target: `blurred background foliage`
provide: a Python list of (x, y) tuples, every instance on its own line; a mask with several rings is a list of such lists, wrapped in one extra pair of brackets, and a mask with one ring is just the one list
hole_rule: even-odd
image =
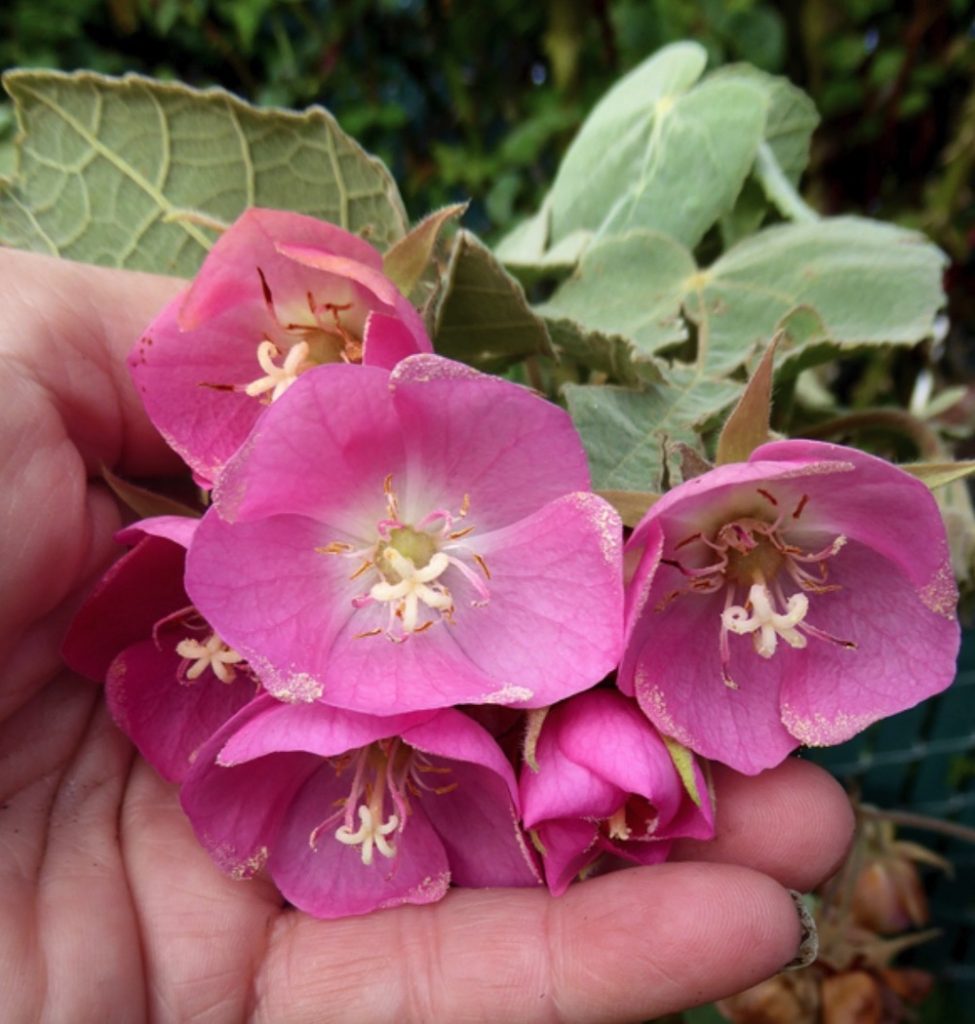
[[(970, 0), (597, 0), (495, 0), (490, 5), (444, 0), (5, 0), (0, 7), (0, 67), (86, 68), (115, 75), (133, 71), (201, 86), (217, 83), (253, 102), (297, 108), (320, 102), (336, 115), (344, 128), (391, 167), (413, 220), (449, 201), (472, 199), (464, 224), (491, 242), (538, 207), (568, 142), (592, 104), (622, 73), (668, 42), (691, 37), (708, 48), (712, 65), (743, 60), (786, 77), (810, 93), (822, 117), (802, 187), (805, 198), (823, 214), (858, 213), (924, 230), (948, 253), (948, 306), (942, 335), (915, 352), (880, 352), (848, 359), (820, 379), (831, 402), (853, 410), (894, 404), (954, 443), (957, 456), (975, 457), (972, 426), (975, 421), (975, 3)], [(971, 757), (975, 639), (969, 639), (952, 701), (933, 702), (822, 758), (835, 772), (879, 803), (975, 824), (975, 779)], [(941, 989), (922, 1019), (953, 1020), (975, 992), (973, 906), (962, 885), (944, 878), (935, 883), (936, 918), (947, 934), (919, 958), (962, 987), (961, 1003)], [(15, 127), (10, 106), (0, 101), (0, 174), (11, 167)], [(965, 879), (973, 877), (970, 847), (939, 845)], [(884, 453), (901, 460), (931, 454), (908, 435), (902, 448)]]

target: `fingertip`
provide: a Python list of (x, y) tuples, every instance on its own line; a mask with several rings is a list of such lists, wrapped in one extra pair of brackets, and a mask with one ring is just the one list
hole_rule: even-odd
[(834, 873), (846, 857), (853, 839), (855, 820), (849, 797), (835, 779), (821, 767), (793, 757), (775, 768), (756, 776), (744, 776), (724, 766), (714, 765), (717, 835), (709, 842), (686, 840), (676, 844), (672, 859), (742, 864), (770, 876), (787, 888), (808, 892)]
[(571, 888), (559, 908), (565, 945), (551, 960), (566, 965), (562, 977), (553, 977), (553, 998), (561, 1019), (579, 1022), (644, 1020), (722, 998), (774, 975), (795, 958), (803, 935), (790, 893), (769, 876), (732, 864), (665, 864), (624, 871)]

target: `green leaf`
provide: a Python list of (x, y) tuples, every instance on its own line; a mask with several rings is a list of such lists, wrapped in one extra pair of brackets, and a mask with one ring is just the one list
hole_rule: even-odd
[(657, 123), (657, 110), (666, 108), (697, 81), (704, 69), (707, 57), (704, 48), (693, 42), (680, 42), (663, 48), (616, 83), (595, 106), (567, 151), (561, 164), (551, 191), (551, 228), (549, 241), (556, 242), (578, 229), (596, 230), (603, 221), (617, 197), (626, 193), (637, 178)]
[(733, 207), (753, 163), (764, 132), (767, 100), (761, 90), (745, 82), (713, 80), (698, 86), (673, 101), (657, 101), (654, 127), (638, 165), (631, 168), (625, 190), (595, 179), (591, 189), (606, 193), (613, 205), (598, 230), (600, 238), (638, 228), (662, 232), (693, 248), (721, 215)]
[(438, 353), (487, 369), (497, 369), (516, 359), (537, 354), (551, 354), (551, 344), (544, 321), (531, 309), (520, 284), (507, 273), (488, 248), (469, 232), (462, 230), (457, 233), (434, 318), (434, 342)]
[(799, 306), (809, 306), (821, 320), (835, 352), (849, 346), (883, 343), (915, 344), (932, 333), (934, 317), (944, 300), (941, 279), (946, 257), (922, 235), (890, 224), (845, 216), (808, 223), (786, 224), (768, 228), (730, 250), (707, 270), (698, 275), (680, 298), (686, 314), (707, 334), (708, 351), (702, 356), (711, 374), (726, 374), (740, 365), (756, 346), (771, 336), (780, 320)]
[(146, 518), (165, 515), (171, 515), (194, 518), (200, 518), (203, 514), (201, 510), (187, 505), (166, 495), (160, 494), (120, 478), (105, 466), (101, 466), (101, 475), (117, 498), (141, 518)]
[(541, 708), (526, 710), (525, 715), (525, 730), (522, 747), (522, 753), (524, 761), (533, 772), (537, 773), (540, 769), (537, 757), (537, 746), (543, 724), (550, 710), (549, 705)]
[(665, 380), (641, 390), (611, 386), (566, 385), (564, 390), (570, 413), (586, 449), (595, 489), (646, 492), (662, 491), (666, 440), (684, 441), (693, 445), (698, 439), (697, 430), (735, 401), (743, 386), (733, 381), (703, 378), (695, 367), (676, 366), (671, 368)]
[(935, 462), (900, 464), (899, 468), (918, 478), (932, 490), (968, 477), (975, 473), (975, 461), (963, 461)]
[(808, 163), (811, 137), (820, 120), (815, 105), (807, 94), (783, 77), (772, 75), (746, 64), (733, 64), (719, 69), (708, 76), (708, 80), (745, 81), (764, 91), (768, 107), (763, 142), (758, 148), (755, 171), (742, 190), (733, 210), (722, 218), (722, 231), (726, 244), (733, 244), (758, 229), (772, 200), (783, 215), (795, 219), (810, 219), (810, 210), (802, 202), (795, 190)]
[(606, 334), (602, 332), (588, 329), (574, 320), (566, 318), (544, 319), (555, 351), (591, 369), (603, 372), (618, 383), (638, 385), (644, 376), (650, 379), (661, 379), (657, 364), (645, 362), (639, 364), (634, 362), (632, 344), (625, 336)]
[(21, 133), (17, 172), (10, 183), (0, 186), (0, 242), (100, 264), (184, 275), (193, 274), (220, 231), (249, 206), (275, 207), (318, 216), (356, 233), (383, 249), (405, 234), (406, 218), (395, 183), (382, 163), (362, 150), (323, 108), (314, 107), (302, 113), (253, 108), (219, 88), (199, 92), (181, 84), (157, 82), (136, 76), (114, 79), (87, 72), (68, 75), (45, 71), (8, 71), (2, 81), (14, 101)]
[(677, 770), (686, 791), (697, 807), (702, 807), (703, 796), (699, 791), (694, 771), (694, 757), (691, 751), (675, 740), (667, 736), (661, 736), (674, 765)]
[(723, 427), (717, 442), (716, 461), (718, 465), (746, 461), (755, 449), (769, 440), (772, 388), (775, 352), (778, 342), (777, 336), (768, 346), (739, 400)]
[(808, 163), (811, 137), (819, 122), (819, 117), (814, 103), (806, 93), (783, 77), (772, 75), (748, 64), (732, 64), (719, 69), (709, 75), (707, 81), (742, 81), (762, 90), (767, 98), (768, 110), (764, 133), (764, 139), (782, 171), (793, 185), (797, 184)]
[(630, 339), (634, 360), (648, 359), (689, 337), (683, 314), (698, 327), (698, 361), (709, 377), (723, 376), (735, 370), (802, 306), (805, 324), (821, 323), (825, 340), (792, 325), (800, 346), (787, 349), (788, 358), (795, 358), (804, 348), (828, 340), (834, 354), (844, 347), (881, 343), (915, 344), (932, 333), (934, 316), (943, 302), (941, 277), (945, 256), (922, 235), (893, 225), (852, 217), (774, 226), (737, 245), (707, 269), (699, 272), (689, 251), (666, 235), (644, 232), (603, 240), (589, 248), (576, 271), (540, 310), (549, 319), (568, 318), (591, 330)]
[(684, 342), (688, 337), (687, 326), (681, 316), (681, 301), (688, 288), (688, 282), (697, 274), (697, 265), (688, 249), (665, 234), (640, 230), (594, 243), (586, 252), (576, 271), (538, 311), (548, 319), (568, 319), (597, 332), (629, 339), (633, 361), (648, 360), (661, 351)]
[(393, 282), (404, 296), (411, 296), (420, 283), (432, 260), (443, 229), (450, 221), (463, 215), (467, 208), (467, 202), (447, 206), (430, 214), (390, 248), (383, 257), (383, 271)]

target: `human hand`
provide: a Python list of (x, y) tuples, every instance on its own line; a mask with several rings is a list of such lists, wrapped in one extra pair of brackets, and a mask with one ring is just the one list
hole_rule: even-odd
[(678, 845), (678, 863), (628, 870), (576, 885), (557, 901), (542, 890), (452, 890), (441, 903), (324, 922), (287, 908), (266, 881), (236, 882), (222, 875), (196, 841), (179, 807), (175, 788), (156, 777), (107, 717), (99, 688), (66, 671), (58, 652), (68, 622), (86, 588), (117, 552), (111, 537), (122, 521), (115, 500), (97, 478), (102, 462), (130, 478), (177, 470), (175, 457), (151, 429), (128, 378), (123, 358), (147, 322), (181, 284), (173, 280), (98, 269), (16, 252), (0, 251), (0, 297), (5, 314), (0, 339), (0, 458), (6, 483), (0, 523), (0, 653), (6, 670), (0, 688), (0, 950), (6, 1020), (418, 1021), (499, 1020), (626, 1021), (659, 1015), (739, 991), (778, 970), (796, 955), (800, 927), (787, 888), (810, 889), (837, 866), (852, 832), (850, 808), (838, 785), (815, 766), (794, 760), (752, 779), (716, 768), (718, 839)]

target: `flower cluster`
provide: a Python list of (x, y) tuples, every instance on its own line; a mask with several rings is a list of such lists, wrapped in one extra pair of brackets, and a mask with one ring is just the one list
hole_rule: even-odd
[(221, 237), (193, 283), (151, 323), (129, 359), (148, 414), (208, 494), (205, 515), (144, 519), (118, 536), (132, 548), (113, 566), (79, 612), (65, 643), (65, 658), (79, 671), (104, 681), (112, 716), (159, 772), (174, 783), (199, 838), (222, 868), (241, 878), (265, 870), (292, 904), (325, 918), (439, 899), (450, 886), (548, 886), (555, 894), (591, 872), (664, 860), (678, 837), (708, 839), (715, 828), (705, 757), (754, 773), (779, 762), (800, 743), (833, 743), (949, 684), (957, 641), (953, 582), (937, 511), (924, 486), (888, 464), (851, 450), (809, 442), (781, 442), (675, 488), (656, 503), (625, 544), (617, 511), (592, 491), (584, 450), (566, 412), (526, 388), (434, 355), (420, 316), (383, 272), (382, 256), (364, 241), (311, 218), (254, 208)]

